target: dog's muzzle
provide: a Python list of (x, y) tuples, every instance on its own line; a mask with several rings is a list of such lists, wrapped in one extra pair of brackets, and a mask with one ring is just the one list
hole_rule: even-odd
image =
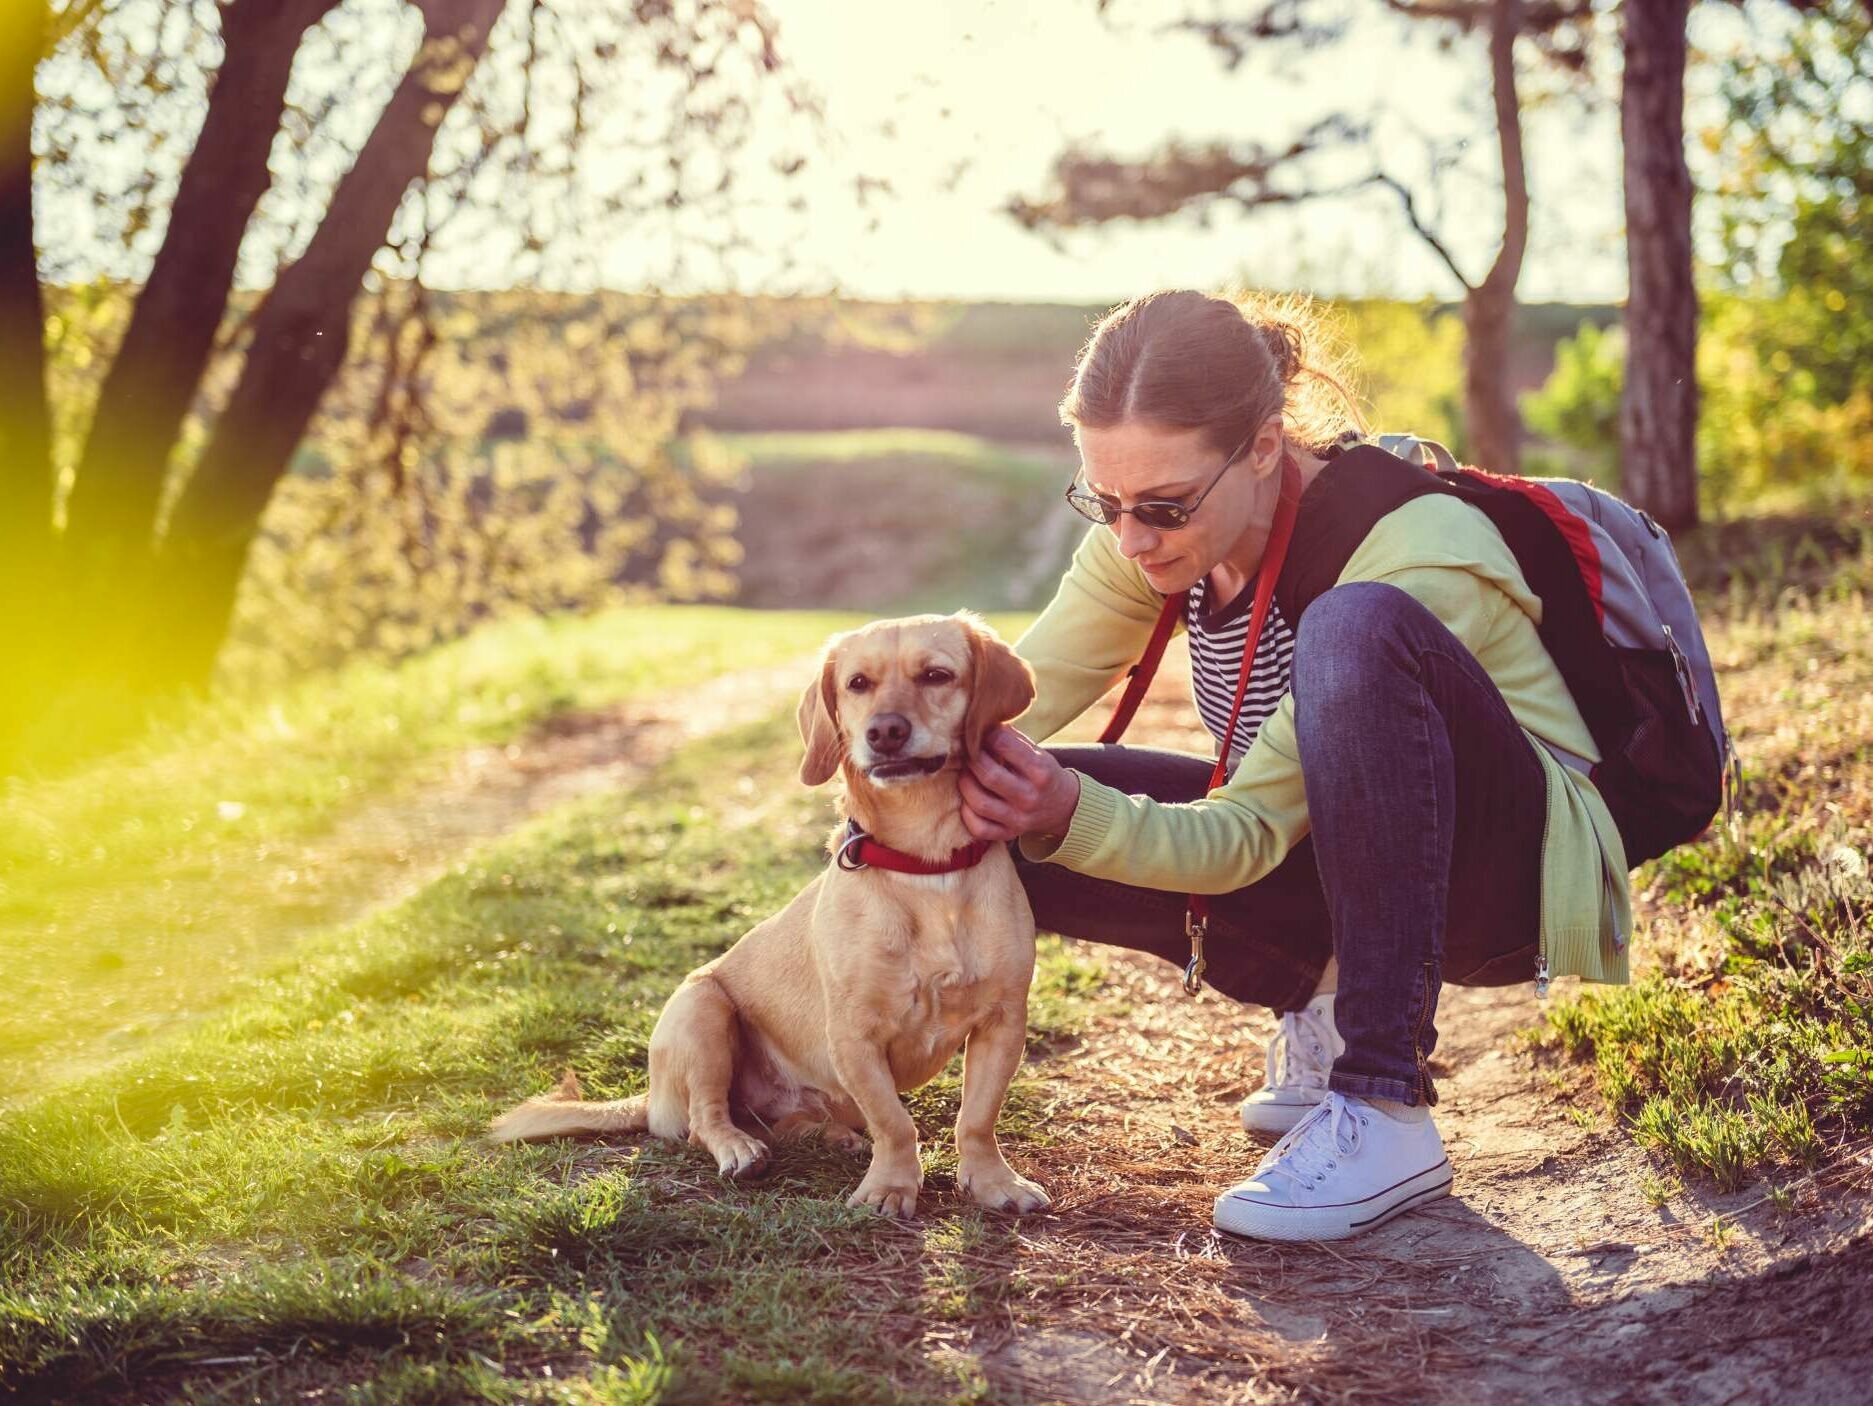
[(891, 782), (915, 779), (936, 774), (941, 771), (948, 759), (948, 752), (930, 756), (910, 758), (895, 757), (882, 759), (865, 768), (865, 775), (873, 782)]

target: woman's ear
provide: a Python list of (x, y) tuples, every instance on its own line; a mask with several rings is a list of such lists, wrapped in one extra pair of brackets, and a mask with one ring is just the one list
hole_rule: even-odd
[(978, 617), (964, 612), (957, 613), (970, 639), (972, 666), (969, 702), (963, 725), (964, 749), (971, 758), (979, 752), (987, 731), (1022, 714), (1036, 697), (1032, 669)]
[(800, 781), (809, 786), (817, 786), (831, 779), (839, 767), (844, 748), (837, 720), (833, 649), (829, 646), (823, 659), (818, 677), (804, 689), (796, 719), (806, 749), (800, 771)]
[(1277, 473), (1285, 456), (1286, 448), (1283, 432), (1284, 424), (1281, 412), (1277, 411), (1268, 417), (1257, 431), (1249, 453), (1253, 472), (1259, 479)]

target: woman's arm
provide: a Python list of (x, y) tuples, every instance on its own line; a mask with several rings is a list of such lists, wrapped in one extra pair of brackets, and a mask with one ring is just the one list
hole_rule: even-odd
[[(1253, 883), (1275, 868), (1308, 831), (1309, 823), (1290, 692), (1284, 696), (1229, 780), (1199, 802), (1168, 804), (1126, 794), (1059, 766), (1049, 754), (998, 734), (991, 758), (977, 764), (964, 783), (965, 823), (980, 837), (1018, 837), (1028, 858), (1056, 862), (1081, 873), (1154, 888), (1195, 893), (1226, 893)], [(1467, 568), (1438, 565), (1377, 572), (1359, 579), (1384, 580), (1423, 602), (1473, 652), (1481, 654), (1503, 609), (1514, 606), (1496, 582)]]
[(1115, 535), (1107, 528), (1093, 525), (1082, 539), (1051, 602), (1014, 645), (1015, 652), (1035, 669), (1036, 699), (1015, 724), (1028, 737), (1039, 742), (1055, 733), (1095, 703), (1143, 652), (1165, 599), (1148, 585), (1141, 572), (1118, 551)]

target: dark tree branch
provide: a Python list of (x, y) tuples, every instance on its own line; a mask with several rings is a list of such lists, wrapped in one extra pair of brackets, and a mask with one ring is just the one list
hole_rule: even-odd
[(1122, 219), (1145, 220), (1161, 218), (1226, 198), (1246, 207), (1312, 198), (1318, 192), (1284, 189), (1272, 183), (1280, 169), (1324, 147), (1357, 141), (1363, 132), (1337, 115), (1317, 122), (1283, 148), (1272, 150), (1253, 145), (1243, 152), (1219, 142), (1200, 147), (1174, 143), (1141, 161), (1129, 161), (1072, 148), (1055, 161), (1056, 193), (1040, 201), (1013, 197), (1003, 209), (1030, 230), (1064, 229)]
[(168, 661), (184, 681), (205, 681), (232, 611), (234, 590), (262, 512), (327, 388), (347, 356), (354, 297), (411, 184), (426, 171), (439, 127), (471, 78), (507, 0), (417, 0), (426, 23), (425, 41), (352, 166), (335, 189), (329, 209), (302, 256), (283, 271), (255, 317), (252, 342), (242, 374), (177, 505), (163, 551), (165, 575), (190, 631)]
[(268, 159), (280, 122), (293, 63), (303, 32), (334, 7), (339, 0), (235, 0), (221, 11), (225, 54), (199, 138), (183, 170), (166, 234), (103, 386), (70, 499), (66, 544), (80, 562), (113, 572), (147, 551), (170, 453), (203, 375), (225, 310), (241, 245), (254, 210), (270, 183)]
[(1494, 0), (1490, 47), (1492, 94), (1504, 186), (1505, 214), (1504, 235), (1496, 257), (1481, 287), (1487, 291), (1501, 290), (1511, 296), (1519, 277), (1527, 246), (1530, 197), (1527, 182), (1514, 49), (1517, 37), (1523, 32), (1521, 0)]
[(1398, 195), (1409, 223), (1422, 240), (1433, 250), (1467, 293), (1473, 291), (1473, 286), (1448, 248), (1420, 216), (1413, 193), (1406, 185), (1390, 175), (1379, 173), (1371, 178), (1372, 182), (1386, 186)]

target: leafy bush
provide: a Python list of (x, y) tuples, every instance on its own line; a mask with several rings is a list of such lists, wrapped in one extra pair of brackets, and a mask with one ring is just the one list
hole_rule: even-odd
[[(1808, 295), (1800, 291), (1776, 300), (1722, 293), (1705, 296), (1697, 356), (1701, 401), (1696, 443), (1702, 496), (1709, 509), (1732, 514), (1772, 493), (1787, 492), (1818, 501), (1865, 483), (1873, 462), (1873, 388), (1860, 388), (1838, 404), (1818, 394), (1817, 377), (1803, 365), (1801, 305)], [(1626, 349), (1623, 331), (1584, 324), (1576, 336), (1558, 345), (1555, 370), (1541, 390), (1523, 397), (1522, 410), (1531, 429), (1562, 446), (1561, 454), (1535, 457), (1534, 469), (1569, 473), (1616, 489), (1620, 478), (1618, 418)]]

